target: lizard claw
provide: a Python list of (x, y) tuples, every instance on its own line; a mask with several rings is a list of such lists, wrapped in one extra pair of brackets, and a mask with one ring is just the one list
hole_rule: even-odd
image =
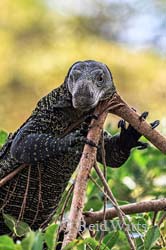
[(152, 128), (153, 129), (157, 127), (160, 123), (160, 121), (158, 120), (153, 121), (155, 122), (150, 123), (150, 124)]
[(142, 150), (147, 148), (149, 145), (148, 143), (143, 143), (145, 142), (138, 141), (136, 146), (138, 150)]
[(118, 123), (118, 128), (126, 129), (126, 122), (124, 120), (120, 120)]
[(139, 120), (142, 121), (146, 119), (149, 113), (146, 111), (144, 112), (140, 115)]

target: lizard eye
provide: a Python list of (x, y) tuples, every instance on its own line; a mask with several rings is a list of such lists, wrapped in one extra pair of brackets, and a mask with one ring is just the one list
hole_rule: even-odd
[(103, 82), (104, 84), (104, 75), (103, 74), (99, 74), (99, 76), (98, 74), (96, 78), (97, 82), (97, 86), (100, 86), (98, 87), (102, 86)]

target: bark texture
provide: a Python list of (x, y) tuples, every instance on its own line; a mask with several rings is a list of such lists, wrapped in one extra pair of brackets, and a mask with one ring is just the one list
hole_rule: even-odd
[[(85, 200), (86, 188), (89, 175), (90, 171), (94, 164), (96, 157), (97, 148), (89, 146), (90, 145), (85, 145), (84, 148), (80, 162), (79, 167), (80, 168), (76, 179), (74, 190), (73, 198), (71, 208), (67, 225), (66, 234), (63, 243), (62, 248), (63, 248), (70, 242), (76, 238), (80, 224)], [(89, 132), (87, 138), (92, 141), (97, 145), (99, 141), (104, 122), (106, 118), (107, 114), (107, 112), (102, 112), (102, 106), (104, 106), (100, 104), (96, 109), (96, 114), (98, 114), (102, 113), (97, 121), (93, 120), (91, 124), (92, 127)]]
[[(147, 201), (145, 201), (137, 203), (129, 204), (121, 206), (120, 207), (121, 210), (127, 215), (139, 213), (154, 211), (154, 212), (159, 211), (165, 210), (166, 208), (166, 198), (163, 198), (163, 199)], [(98, 222), (102, 222), (103, 220), (103, 211), (98, 211), (96, 212), (87, 212), (83, 213), (85, 222), (87, 226), (91, 224), (94, 224)], [(118, 216), (117, 212), (115, 208), (106, 209), (105, 220), (110, 220)]]
[[(144, 120), (140, 120), (140, 115), (138, 114), (128, 106), (128, 104), (121, 98), (119, 94), (115, 93), (113, 99), (111, 100), (118, 104), (122, 104), (117, 108), (115, 107), (113, 110), (111, 107), (110, 113), (112, 113), (119, 116), (129, 123), (139, 132), (143, 135), (155, 146), (162, 152), (165, 154), (166, 154), (166, 137), (162, 136), (157, 130), (153, 130), (149, 124)], [(109, 107), (109, 103), (108, 101), (108, 105)]]
[[(101, 134), (102, 129), (108, 112), (119, 116), (128, 122), (139, 132), (143, 135), (154, 145), (165, 154), (166, 152), (166, 138), (160, 134), (160, 133), (153, 129), (151, 127), (145, 120), (140, 119), (140, 115), (130, 108), (126, 102), (120, 97), (118, 93), (115, 93), (111, 100), (106, 100), (102, 102), (96, 107), (95, 111), (95, 115), (99, 116), (99, 120), (92, 120), (91, 128), (88, 134), (87, 138), (98, 144)], [(80, 167), (76, 181), (74, 189), (74, 193), (70, 212), (68, 222), (65, 238), (64, 239), (62, 249), (69, 243), (77, 237), (78, 229), (81, 221), (84, 204), (85, 200), (86, 188), (89, 174), (95, 162), (97, 149), (88, 145), (85, 145), (80, 162), (79, 167)], [(103, 213), (102, 218), (103, 220)]]

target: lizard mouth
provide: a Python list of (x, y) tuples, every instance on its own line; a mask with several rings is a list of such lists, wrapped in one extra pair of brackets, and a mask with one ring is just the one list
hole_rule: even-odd
[(76, 109), (83, 110), (84, 111), (89, 110), (93, 108), (97, 105), (98, 102), (97, 101), (95, 102), (88, 103), (88, 102), (85, 104), (81, 104), (73, 102), (75, 103), (73, 103), (73, 107)]
[(89, 110), (97, 106), (97, 105), (100, 100), (100, 96), (97, 92), (92, 98), (89, 96), (90, 97), (84, 96), (83, 95), (78, 98), (74, 98), (72, 99), (73, 107), (79, 110), (83, 110), (84, 111)]

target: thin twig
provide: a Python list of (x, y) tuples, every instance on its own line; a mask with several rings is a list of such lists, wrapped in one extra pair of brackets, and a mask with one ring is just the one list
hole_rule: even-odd
[(158, 211), (155, 211), (153, 215), (152, 222), (153, 227), (155, 224), (156, 219), (157, 217)]
[(42, 208), (43, 207), (42, 200), (42, 187), (41, 174), (41, 170), (39, 166), (40, 165), (37, 165), (38, 171), (38, 200), (36, 212), (33, 220), (31, 224), (31, 228), (33, 224), (34, 225), (35, 222), (37, 218), (39, 212), (40, 206), (40, 204)]
[(160, 226), (166, 218), (166, 210), (161, 217), (158, 223), (157, 223), (159, 227), (160, 227)]
[(94, 167), (102, 182), (105, 188), (106, 189), (109, 196), (113, 202), (114, 204), (114, 208), (115, 208), (118, 215), (119, 219), (121, 223), (122, 228), (124, 232), (125, 233), (130, 246), (130, 249), (132, 250), (136, 250), (135, 244), (134, 243), (130, 236), (129, 232), (128, 231), (126, 223), (124, 218), (123, 213), (120, 208), (115, 198), (106, 181), (101, 171), (98, 167), (96, 161)]
[[(85, 212), (83, 213), (84, 217), (85, 224), (88, 226), (89, 224), (93, 224), (94, 222), (94, 224), (98, 222), (102, 222), (103, 220), (103, 216), (105, 221), (107, 217), (107, 210), (105, 211), (101, 211), (103, 212), (99, 211), (101, 212), (102, 215), (100, 221), (97, 221), (97, 220), (91, 223), (92, 222), (88, 223), (87, 222), (87, 215), (92, 214), (97, 212)], [(112, 204), (114, 203), (108, 194), (106, 193), (105, 192), (96, 181), (90, 174), (89, 177), (91, 180), (104, 195), (111, 203)], [(122, 210), (122, 215), (126, 217), (125, 213)], [(139, 233), (136, 228), (134, 225), (134, 227), (135, 231)], [(129, 223), (131, 224), (130, 220)], [(141, 239), (142, 241), (142, 236)]]
[[(104, 211), (94, 212), (85, 212), (83, 213), (84, 217), (85, 224), (88, 226), (90, 224), (95, 224), (96, 222), (102, 222), (103, 220), (103, 216), (105, 216), (105, 220), (111, 219), (110, 220), (117, 216), (112, 217), (108, 217), (108, 212), (109, 214), (110, 209), (107, 209), (104, 215)], [(97, 187), (111, 203), (113, 206), (113, 202), (112, 200), (108, 195), (102, 188), (90, 174), (89, 177), (90, 179)], [(126, 220), (127, 220), (131, 227), (132, 228), (139, 234), (139, 232), (135, 226), (136, 225), (132, 225), (130, 220), (129, 219), (126, 215), (126, 212), (123, 211), (123, 206), (120, 206), (121, 212), (122, 210), (122, 215), (125, 216)], [(93, 214), (95, 219), (95, 215), (98, 214), (99, 212), (101, 216), (99, 220), (97, 219), (94, 221), (94, 220), (90, 222), (89, 220), (91, 220), (91, 214), (93, 218)], [(111, 208), (111, 212), (113, 210), (113, 211), (113, 216), (115, 211), (116, 212), (117, 211), (112, 209), (114, 209), (115, 208)], [(143, 243), (143, 238), (141, 235), (141, 239)], [(112, 213), (110, 213), (111, 214), (112, 216)], [(87, 218), (88, 217), (90, 218)]]
[(0, 180), (0, 187), (1, 187), (6, 184), (9, 180), (13, 179), (14, 176), (18, 174), (21, 170), (28, 166), (29, 165), (23, 164), (17, 168), (10, 173), (6, 176)]
[[(4, 203), (3, 204), (1, 208), (0, 207), (0, 211), (2, 211), (4, 207), (8, 204), (12, 197), (12, 196), (14, 193), (17, 186), (18, 181), (19, 177), (18, 175), (17, 177), (14, 184), (13, 183), (13, 187), (12, 185), (9, 185), (9, 190), (8, 188), (7, 195), (5, 197)], [(12, 186), (12, 191), (10, 191), (11, 187)]]
[(27, 198), (29, 187), (30, 179), (31, 169), (31, 165), (29, 165), (28, 172), (27, 183), (23, 199), (23, 204), (22, 202), (21, 208), (17, 222), (19, 222), (23, 217), (25, 210)]
[[(112, 201), (108, 195), (96, 181), (89, 173), (89, 178), (97, 187), (104, 195), (105, 197), (106, 195), (107, 199), (109, 199), (111, 203), (112, 204), (113, 204)], [(103, 210), (102, 213), (102, 219), (104, 215), (103, 214)], [(103, 218), (102, 220), (99, 222), (102, 222)], [(85, 211), (85, 213), (86, 213), (86, 212)]]
[(161, 242), (162, 240), (163, 247), (165, 247), (166, 245), (164, 238), (162, 234), (160, 234)]
[(67, 192), (66, 198), (63, 204), (63, 205), (60, 215), (60, 221), (62, 221), (65, 210), (69, 201), (69, 200), (74, 188), (74, 183), (72, 183)]
[[(55, 222), (55, 224), (57, 220), (60, 216), (59, 223), (60, 221), (57, 235), (57, 240), (55, 241), (58, 241), (60, 231), (65, 227), (64, 224), (65, 223), (62, 223), (65, 210), (69, 201), (69, 200), (74, 188), (74, 183), (72, 183), (72, 184), (69, 188), (67, 192), (65, 202), (64, 200), (63, 206), (61, 210), (61, 212)], [(61, 227), (62, 225), (62, 229)]]
[[(107, 180), (107, 175), (106, 160), (105, 161), (106, 157), (105, 147), (104, 140), (104, 133), (102, 130), (101, 141), (101, 152), (103, 167), (103, 174), (105, 179)], [(106, 211), (107, 201), (107, 197), (108, 196), (104, 195), (104, 200), (103, 215), (103, 223), (105, 220)], [(99, 246), (97, 248), (101, 249), (100, 248), (100, 246), (101, 244), (104, 237), (104, 231), (101, 231), (100, 239), (99, 242)], [(107, 192), (105, 187), (104, 186), (104, 190), (105, 194)]]

